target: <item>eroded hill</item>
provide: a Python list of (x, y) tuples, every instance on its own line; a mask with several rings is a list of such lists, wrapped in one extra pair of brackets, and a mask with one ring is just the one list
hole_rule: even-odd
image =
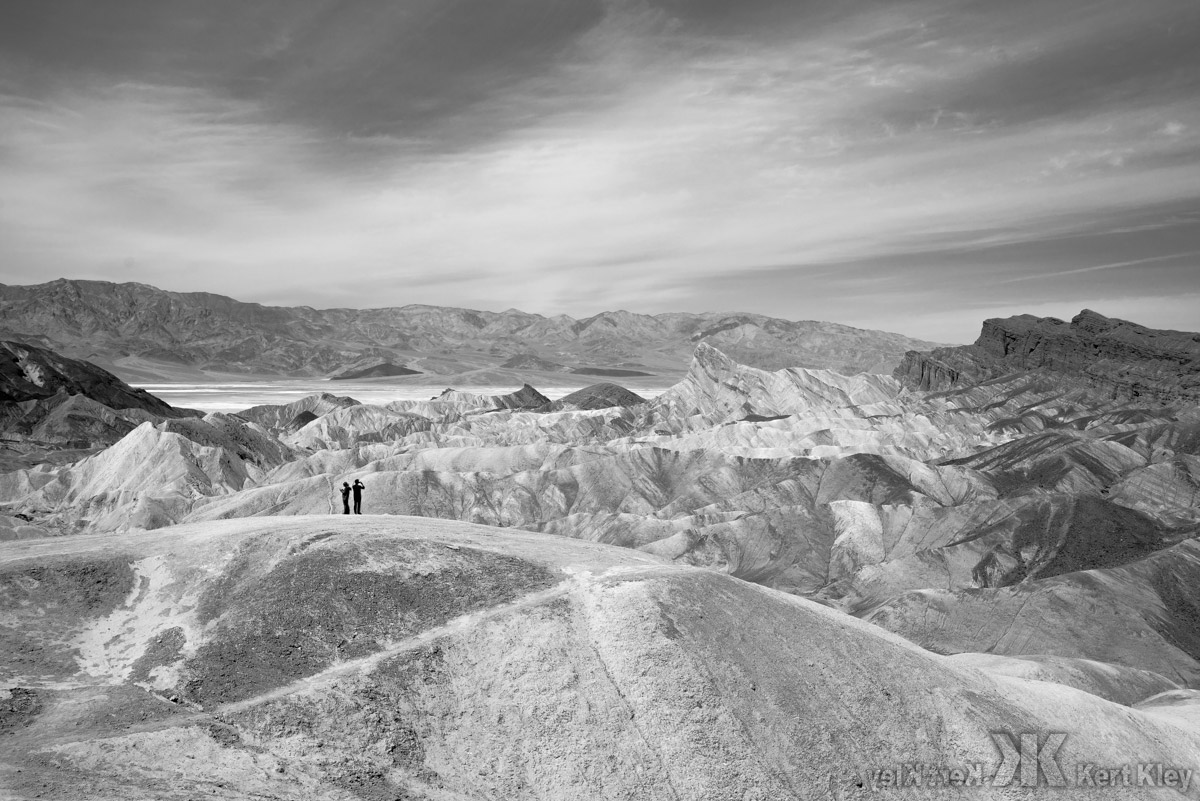
[(111, 373), (88, 362), (64, 357), (52, 351), (17, 342), (0, 342), (0, 471), (35, 465), (45, 462), (69, 462), (113, 444), (143, 422), (196, 416), (198, 412), (176, 409), (144, 390), (132, 387)]
[[(985, 764), (982, 797), (1014, 797), (996, 778), (996, 732), (1065, 732), (1061, 756), (1071, 764), (1159, 763), (1191, 769), (1200, 745), (1200, 408), (1186, 398), (1116, 393), (1085, 365), (1021, 365), (927, 391), (890, 376), (749, 367), (701, 342), (682, 381), (650, 401), (609, 382), (553, 404), (529, 385), (506, 396), (450, 391), (428, 401), (369, 405), (327, 394), (234, 415), (148, 420), (106, 449), (70, 464), (0, 474), (1, 536), (12, 540), (0, 559), (8, 700), (0, 731), (14, 749), (1, 777), (29, 796), (71, 798), (92, 782), (96, 797), (361, 798), (888, 798), (862, 766)], [(338, 487), (357, 478), (365, 484), (364, 517), (342, 516)], [(898, 787), (895, 798), (943, 798), (945, 787)], [(1150, 784), (1136, 798), (1178, 797), (1174, 789)], [(1104, 792), (1076, 786), (1075, 798), (1111, 797)]]
[[(1079, 690), (932, 653), (827, 607), (709, 571), (666, 562), (628, 549), (449, 521), (383, 516), (343, 520), (321, 516), (197, 524), (159, 531), (26, 542), (0, 556), (6, 647), (0, 660), (7, 696), (0, 707), (0, 785), (16, 798), (429, 799), (459, 798), (628, 799), (946, 797), (936, 770), (969, 770), (977, 798), (1011, 798), (1013, 791), (993, 734), (1067, 730), (1054, 756), (1076, 782), (1076, 764), (1190, 766), (1200, 746), (1188, 697), (1169, 693), (1134, 708)], [(931, 766), (921, 785), (894, 789), (882, 774), (903, 764)], [(1151, 694), (1162, 687), (1132, 672), (1109, 681)], [(1177, 789), (1142, 785), (1137, 798), (1178, 798)]]

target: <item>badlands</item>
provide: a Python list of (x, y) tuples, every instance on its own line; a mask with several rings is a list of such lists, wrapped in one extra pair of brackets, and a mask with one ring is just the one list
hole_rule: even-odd
[[(498, 397), (453, 390), (426, 401), (371, 406), (329, 393), (225, 415), (146, 407), (147, 399), (67, 386), (71, 364), (39, 348), (14, 343), (3, 373), (11, 457), (0, 488), (0, 796), (19, 799), (517, 799), (1198, 798), (1200, 763), (1200, 335), (1157, 331), (1085, 311), (1071, 321), (1026, 317), (987, 321), (975, 346), (908, 352), (894, 375), (748, 367), (701, 339), (682, 380), (649, 402), (611, 382), (550, 402), (531, 385)], [(342, 515), (338, 486), (359, 479), (366, 485), (363, 516)], [(78, 459), (71, 426), (106, 436), (105, 445)]]

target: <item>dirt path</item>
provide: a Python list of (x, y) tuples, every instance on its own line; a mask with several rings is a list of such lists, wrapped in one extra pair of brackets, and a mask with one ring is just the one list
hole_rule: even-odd
[(356, 659), (341, 662), (325, 670), (263, 694), (236, 702), (222, 705), (210, 711), (215, 715), (238, 713), (263, 703), (312, 690), (344, 676), (369, 671), (382, 662), (400, 654), (422, 648), (441, 638), (459, 633), (505, 616), (538, 606), (585, 590), (588, 585), (620, 581), (638, 580), (677, 573), (682, 569), (670, 565), (654, 566), (618, 565), (598, 574), (587, 572), (577, 573), (551, 588), (530, 593), (514, 601), (460, 616), (442, 625), (433, 627), (393, 643), (381, 651)]

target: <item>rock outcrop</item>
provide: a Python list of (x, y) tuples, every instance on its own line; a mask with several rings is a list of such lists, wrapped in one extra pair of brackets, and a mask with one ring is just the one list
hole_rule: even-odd
[(324, 392), (310, 395), (288, 404), (255, 406), (238, 412), (239, 417), (250, 422), (256, 423), (270, 430), (279, 431), (291, 427), (301, 415), (310, 414), (312, 418), (306, 418), (305, 423), (336, 410), (360, 405), (358, 401), (348, 396), (339, 396)]
[(160, 417), (175, 417), (188, 416), (195, 413), (178, 410), (144, 390), (133, 388), (111, 373), (88, 362), (64, 357), (52, 351), (16, 342), (0, 342), (0, 405), (50, 399), (57, 395), (86, 397), (114, 410), (138, 409)]
[[(739, 364), (723, 353), (704, 342), (696, 347), (688, 373), (683, 380), (658, 397), (655, 403), (656, 415), (667, 420), (683, 420), (694, 417), (694, 423), (707, 426), (746, 419), (756, 423), (797, 414), (811, 415), (857, 407), (868, 409), (873, 405), (895, 400), (899, 393), (899, 384), (892, 378), (871, 374), (849, 376), (831, 371), (791, 368), (771, 372)], [(870, 413), (850, 411), (852, 415), (865, 416)]]
[(144, 422), (199, 416), (199, 412), (175, 408), (144, 390), (131, 387), (116, 376), (91, 363), (64, 357), (52, 351), (16, 342), (0, 342), (0, 471), (34, 466), (43, 463), (62, 463), (76, 460), (114, 443)]
[(1025, 315), (984, 321), (980, 336), (972, 347), (936, 349), (928, 353), (909, 352), (894, 374), (910, 385), (924, 390), (939, 390), (969, 384), (1018, 370), (1045, 371), (1083, 381), (1116, 399), (1159, 403), (1200, 402), (1200, 334), (1154, 329), (1083, 310), (1068, 323), (1056, 318)]

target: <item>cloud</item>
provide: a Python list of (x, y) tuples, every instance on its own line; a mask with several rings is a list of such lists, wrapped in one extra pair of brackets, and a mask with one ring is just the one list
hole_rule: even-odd
[[(889, 292), (965, 308), (981, 286), (1006, 287), (1003, 304), (1045, 303), (1046, 273), (1056, 273), (1055, 293), (1123, 266), (1152, 266), (1200, 245), (1172, 216), (1200, 195), (1200, 111), (1193, 106), (1197, 79), (1179, 75), (1177, 55), (1149, 25), (1180, 6), (1152, 0), (1138, 5), (1063, 3), (1031, 17), (1027, 5), (835, 4), (812, 11), (762, 1), (748, 5), (745, 19), (703, 4), (672, 15), (650, 2), (615, 2), (557, 19), (550, 4), (522, 24), (522, 41), (543, 43), (531, 61), (496, 43), (463, 57), (394, 62), (387, 31), (421, 29), (446, 46), (487, 41), (457, 2), (407, 18), (380, 5), (322, 38), (323, 5), (246, 39), (249, 59), (234, 76), (189, 51), (170, 85), (121, 61), (119, 81), (94, 63), (35, 91), (0, 96), (0, 281), (24, 283), (66, 275), (131, 280), (281, 304), (377, 306), (416, 302), (584, 315), (615, 306), (643, 311), (738, 307), (795, 317), (827, 316), (869, 327), (912, 326), (914, 318), (889, 312)], [(1125, 227), (1155, 233), (1111, 257), (1094, 258), (1086, 239)], [(1107, 52), (1119, 65), (1087, 84), (1087, 75)], [(1165, 57), (1139, 61), (1157, 42)]]
[(1200, 250), (1181, 253), (1176, 253), (1130, 260), (1055, 271), (1048, 273), (1044, 272), (1018, 276), (998, 282), (1004, 284), (1052, 278), (1060, 278), (1070, 275), (1128, 268), (1161, 262), (1188, 260), (1194, 262), (1200, 255)]

